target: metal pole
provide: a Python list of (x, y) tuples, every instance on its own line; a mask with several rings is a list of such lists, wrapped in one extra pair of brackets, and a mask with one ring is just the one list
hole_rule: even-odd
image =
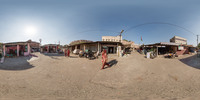
[(199, 42), (198, 44), (198, 39), (199, 35), (197, 35), (197, 48), (198, 46)]
[(124, 31), (125, 30), (121, 30), (120, 34), (120, 38), (119, 42), (122, 42), (122, 37), (121, 39), (122, 34)]

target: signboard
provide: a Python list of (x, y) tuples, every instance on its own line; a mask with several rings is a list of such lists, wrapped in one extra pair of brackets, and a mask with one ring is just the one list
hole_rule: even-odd
[(184, 50), (184, 47), (182, 46), (178, 46), (178, 50)]

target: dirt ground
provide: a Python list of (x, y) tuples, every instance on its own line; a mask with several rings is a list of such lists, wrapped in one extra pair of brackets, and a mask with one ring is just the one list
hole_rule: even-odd
[(36, 53), (37, 57), (32, 57), (6, 58), (4, 64), (0, 64), (0, 99), (3, 100), (59, 100), (89, 99), (96, 100), (100, 99), (109, 100), (129, 100), (127, 99), (136, 100), (199, 100), (200, 96), (200, 58), (198, 58), (194, 55), (185, 55), (175, 59), (158, 58), (152, 59), (147, 59), (142, 55), (135, 52), (127, 57), (122, 57), (120, 58), (115, 55), (109, 55), (109, 61), (112, 66), (103, 70), (100, 70), (101, 66), (101, 56), (99, 59), (89, 60), (85, 58), (80, 58), (74, 55), (68, 58), (61, 55), (53, 54), (44, 54)]

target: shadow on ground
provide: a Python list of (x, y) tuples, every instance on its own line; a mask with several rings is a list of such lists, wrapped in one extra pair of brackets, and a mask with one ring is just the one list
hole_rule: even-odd
[(70, 58), (80, 58), (77, 56), (70, 56)]
[(64, 56), (64, 54), (52, 53), (40, 53), (46, 56), (51, 56), (49, 57), (54, 56)]
[(119, 62), (115, 59), (110, 61), (107, 63), (111, 66), (107, 67), (105, 67), (105, 69), (108, 68), (110, 68), (118, 63)]
[(24, 70), (29, 69), (35, 67), (31, 65), (30, 64), (28, 61), (29, 60), (33, 57), (16, 57), (14, 58), (5, 58), (4, 63), (2, 64), (0, 64), (0, 70)]
[(64, 56), (64, 54), (52, 53), (40, 53), (46, 56), (48, 56), (52, 58), (52, 59), (56, 59), (58, 60), (60, 59), (56, 57), (60, 57)]
[(200, 69), (200, 58), (197, 57), (197, 55), (193, 55), (193, 56), (181, 59), (179, 59), (181, 62), (191, 67), (195, 68)]

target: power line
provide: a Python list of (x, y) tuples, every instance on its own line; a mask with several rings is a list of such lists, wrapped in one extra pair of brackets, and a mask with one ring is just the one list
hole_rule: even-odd
[(192, 33), (192, 35), (196, 35), (197, 37), (197, 47), (199, 42), (198, 41), (198, 36), (200, 35), (197, 35), (193, 32), (181, 26), (175, 24), (163, 22), (150, 22), (148, 23), (138, 24), (138, 25), (131, 27), (124, 32), (126, 32), (132, 29), (142, 26), (152, 24), (163, 24), (177, 27), (186, 31), (190, 33)]
[(131, 27), (124, 32), (126, 32), (132, 29), (142, 26), (152, 24), (163, 24), (177, 27), (182, 29), (188, 32), (194, 34), (192, 35), (197, 35), (195, 33), (181, 26), (175, 24), (163, 22), (151, 22), (147, 23), (139, 24), (138, 25)]

